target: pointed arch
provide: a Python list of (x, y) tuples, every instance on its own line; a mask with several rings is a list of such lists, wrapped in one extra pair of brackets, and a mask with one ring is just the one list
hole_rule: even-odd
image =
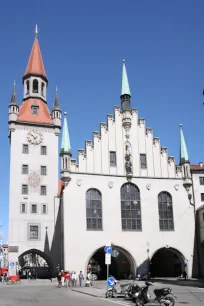
[(92, 188), (93, 189), (88, 189), (86, 193), (86, 214), (87, 230), (101, 230), (103, 229), (102, 214), (102, 197), (101, 193), (98, 189)]
[(132, 183), (126, 183), (122, 185), (121, 190), (121, 214), (122, 230), (132, 231), (142, 230), (141, 217), (140, 193), (140, 192), (139, 188), (134, 184)]
[(158, 198), (158, 202), (159, 218), (159, 222), (160, 230), (163, 231), (173, 231), (174, 229), (174, 225), (173, 208), (172, 197), (170, 193), (166, 191), (163, 191), (159, 193)]

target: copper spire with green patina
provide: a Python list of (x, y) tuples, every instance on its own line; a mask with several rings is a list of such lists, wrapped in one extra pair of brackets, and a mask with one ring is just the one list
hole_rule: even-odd
[(14, 105), (18, 106), (18, 104), (16, 94), (16, 84), (14, 80), (14, 87), (11, 99), (10, 104), (10, 105)]
[(189, 158), (186, 144), (182, 128), (182, 124), (180, 124), (180, 163), (181, 165), (185, 163), (189, 163), (190, 162)]
[(126, 110), (130, 110), (130, 100), (131, 94), (128, 79), (126, 67), (125, 62), (125, 60), (123, 60), (122, 75), (122, 80), (121, 97), (121, 102), (122, 110), (124, 111)]
[(61, 148), (61, 154), (66, 153), (70, 155), (71, 155), (71, 148), (69, 135), (67, 119), (66, 117), (67, 113), (65, 111), (64, 113), (64, 120), (62, 133)]
[(56, 92), (55, 99), (53, 107), (53, 110), (60, 110), (59, 100), (58, 95), (58, 89), (56, 86)]

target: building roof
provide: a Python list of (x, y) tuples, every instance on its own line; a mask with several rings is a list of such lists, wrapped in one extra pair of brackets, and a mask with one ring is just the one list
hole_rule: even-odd
[(190, 165), (190, 169), (193, 171), (204, 171), (204, 164), (200, 163), (202, 164), (198, 164)]
[(15, 85), (15, 81), (14, 83), (14, 87), (11, 99), (10, 104), (11, 105), (16, 105), (17, 107), (18, 104), (16, 94)]
[(63, 129), (62, 133), (61, 148), (61, 152), (66, 153), (71, 153), (71, 148), (69, 134), (67, 120), (66, 116), (66, 112), (63, 114), (65, 115), (64, 118)]
[[(38, 123), (47, 124), (53, 124), (53, 122), (51, 118), (49, 110), (46, 103), (39, 99), (30, 98), (30, 99), (25, 100), (20, 107), (17, 121), (26, 122)], [(32, 108), (30, 107), (34, 104), (35, 104), (39, 106), (38, 114), (37, 115), (33, 115), (32, 112)]]
[(61, 195), (62, 190), (64, 185), (64, 182), (62, 180), (58, 180), (58, 191), (57, 196), (60, 197)]
[(123, 60), (122, 76), (122, 81), (121, 96), (123, 95), (127, 95), (131, 96), (129, 84), (128, 79), (126, 67), (125, 62), (125, 60)]
[(58, 95), (58, 91), (56, 87), (56, 94), (54, 103), (53, 108), (53, 110), (60, 110), (59, 100)]
[(24, 74), (24, 76), (31, 74), (35, 75), (39, 75), (44, 77), (47, 79), (45, 70), (41, 53), (39, 42), (37, 38), (38, 37), (36, 37), (33, 44), (29, 59), (26, 70)]
[(189, 158), (186, 144), (182, 128), (182, 125), (180, 125), (180, 164), (182, 164), (186, 162), (189, 162)]
[(3, 244), (2, 247), (4, 248), (8, 248), (8, 244)]

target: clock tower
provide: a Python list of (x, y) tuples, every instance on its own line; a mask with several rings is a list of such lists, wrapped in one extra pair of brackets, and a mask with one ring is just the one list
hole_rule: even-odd
[(61, 125), (61, 112), (58, 101), (57, 109), (50, 111), (48, 107), (47, 98), (48, 79), (45, 70), (38, 39), (38, 32), (36, 26), (36, 34), (26, 69), (22, 79), (23, 85), (23, 97), (21, 105), (18, 105), (15, 88), (9, 106), (9, 122), (10, 156), (10, 185), (9, 208), (9, 260), (17, 262), (19, 258), (30, 250), (34, 250), (45, 258), (49, 258), (52, 262), (52, 251), (53, 239), (55, 231), (55, 223), (58, 207), (58, 202), (56, 201), (58, 189), (58, 137), (60, 133)]

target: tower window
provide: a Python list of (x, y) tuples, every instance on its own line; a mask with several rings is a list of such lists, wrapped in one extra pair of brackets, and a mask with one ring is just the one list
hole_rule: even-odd
[(28, 95), (30, 91), (30, 83), (28, 79), (26, 82), (26, 95)]
[(42, 204), (42, 214), (47, 214), (47, 205), (46, 204)]
[(36, 102), (36, 100), (33, 105), (31, 107), (32, 111), (32, 115), (38, 115), (39, 107)]
[(47, 155), (47, 147), (45, 146), (41, 146), (41, 155)]
[(24, 184), (22, 186), (22, 194), (23, 194), (27, 195), (28, 193), (28, 185)]
[(47, 170), (46, 166), (41, 166), (41, 175), (45, 176), (46, 174), (47, 176)]
[(47, 189), (45, 185), (41, 185), (40, 192), (41, 195), (46, 195), (47, 193)]
[(199, 177), (200, 185), (204, 185), (204, 177)]
[(28, 145), (27, 144), (23, 144), (23, 152), (24, 154), (28, 154), (29, 152)]
[(204, 193), (201, 193), (201, 200), (203, 203), (204, 199)]
[(32, 204), (31, 207), (31, 213), (37, 213), (37, 204)]
[(39, 80), (35, 79), (33, 81), (33, 93), (38, 93), (38, 81)]
[(24, 165), (26, 164), (22, 165), (22, 174), (28, 174), (28, 165)]
[(41, 94), (44, 98), (45, 94), (44, 92), (45, 88), (45, 83), (42, 82), (41, 85)]

